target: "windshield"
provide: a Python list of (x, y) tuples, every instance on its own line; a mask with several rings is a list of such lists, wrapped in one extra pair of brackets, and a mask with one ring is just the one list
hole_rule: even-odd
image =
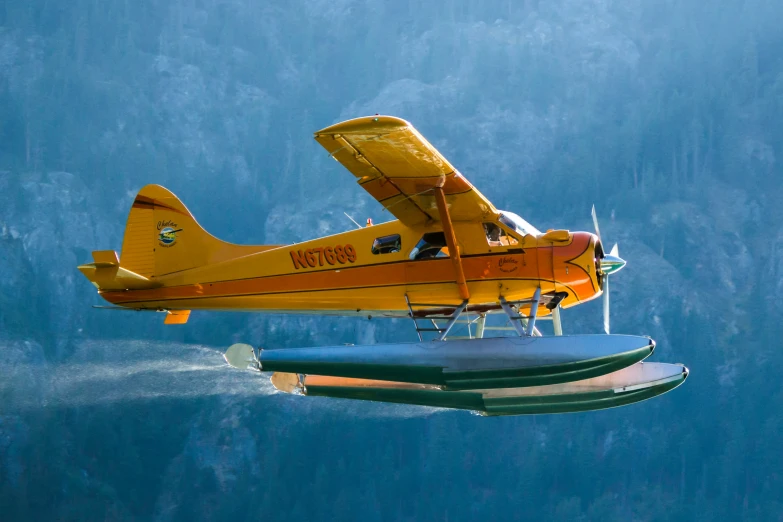
[(541, 232), (518, 215), (507, 211), (500, 211), (500, 222), (505, 225), (513, 229), (522, 236), (529, 234), (534, 235), (540, 235)]

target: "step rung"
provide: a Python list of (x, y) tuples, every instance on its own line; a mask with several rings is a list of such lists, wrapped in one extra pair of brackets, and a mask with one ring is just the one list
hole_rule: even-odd
[(447, 304), (441, 304), (419, 303), (409, 303), (409, 307), (420, 307), (443, 308), (451, 308), (456, 309), (461, 305)]
[(486, 330), (501, 331), (515, 331), (515, 328), (511, 327), (507, 327), (489, 326), (485, 326), (484, 328), (485, 332)]

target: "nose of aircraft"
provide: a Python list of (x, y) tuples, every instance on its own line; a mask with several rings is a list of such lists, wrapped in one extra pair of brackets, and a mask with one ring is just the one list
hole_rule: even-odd
[(626, 265), (626, 261), (621, 258), (617, 255), (611, 253), (603, 257), (600, 261), (600, 268), (601, 272), (605, 275), (613, 274), (621, 270)]
[(604, 330), (608, 335), (610, 332), (610, 317), (609, 294), (609, 275), (613, 274), (619, 271), (626, 265), (626, 261), (619, 257), (619, 252), (617, 244), (615, 244), (609, 254), (605, 255), (598, 260), (598, 269), (600, 280), (601, 290), (603, 294), (603, 304)]

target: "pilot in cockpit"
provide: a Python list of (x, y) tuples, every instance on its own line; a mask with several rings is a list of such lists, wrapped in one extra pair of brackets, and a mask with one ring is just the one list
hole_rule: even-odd
[(501, 230), (498, 226), (493, 223), (485, 223), (484, 226), (487, 239), (489, 246), (493, 247), (498, 246), (503, 246), (503, 245), (500, 239), (501, 234)]

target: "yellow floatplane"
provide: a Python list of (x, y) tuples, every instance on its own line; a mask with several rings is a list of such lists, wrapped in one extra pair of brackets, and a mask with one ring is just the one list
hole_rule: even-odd
[[(607, 253), (602, 244), (594, 211), (595, 233), (563, 230), (540, 231), (515, 213), (498, 210), (407, 121), (390, 116), (370, 116), (339, 123), (315, 133), (315, 139), (356, 177), (358, 183), (397, 219), (295, 244), (249, 246), (226, 243), (207, 233), (175, 195), (157, 184), (143, 187), (131, 205), (120, 257), (113, 251), (93, 251), (93, 262), (78, 267), (113, 307), (166, 312), (166, 324), (186, 324), (192, 310), (215, 310), (410, 318), (420, 339), (418, 343), (283, 349), (262, 349), (243, 344), (233, 345), (225, 354), (231, 366), (274, 372), (272, 382), (279, 390), (294, 393), (469, 409), (487, 415), (586, 411), (637, 402), (671, 390), (683, 382), (689, 372), (683, 365), (641, 362), (653, 352), (654, 342), (647, 337), (609, 334), (608, 278), (625, 266), (615, 246)], [(603, 296), (605, 335), (562, 335), (560, 310)], [(486, 317), (493, 314), (505, 314), (516, 332), (514, 337), (484, 337)], [(448, 336), (457, 322), (468, 323), (469, 339), (455, 339)], [(542, 336), (535, 322), (552, 319), (555, 336)]]

